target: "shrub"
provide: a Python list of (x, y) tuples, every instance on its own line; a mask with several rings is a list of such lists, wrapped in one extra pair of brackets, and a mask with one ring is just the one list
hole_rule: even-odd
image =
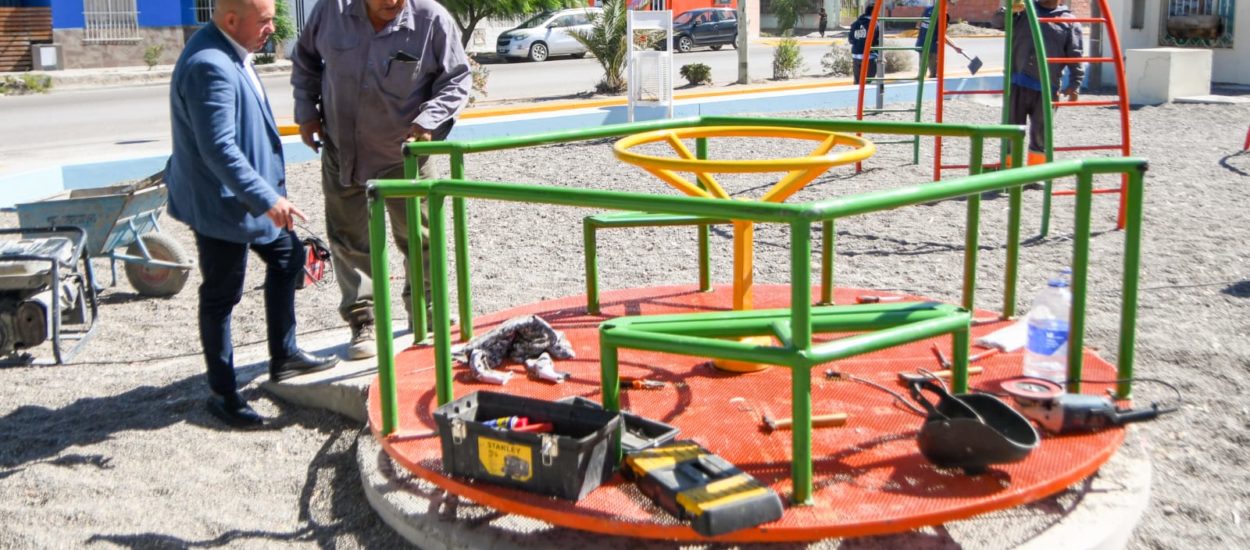
[[(911, 70), (915, 67), (912, 59), (916, 56), (912, 52), (903, 50), (890, 50), (885, 52), (885, 58), (886, 72), (903, 72)], [(914, 42), (908, 41), (886, 41), (886, 46), (892, 47), (901, 46), (911, 46)]]
[[(849, 45), (841, 44), (834, 44), (829, 51), (822, 56), (821, 64), (826, 74), (837, 76), (850, 76), (853, 66), (852, 59)], [(885, 52), (885, 69), (887, 73), (907, 72), (914, 69), (913, 56), (909, 51), (889, 50)], [(887, 42), (888, 46), (908, 45), (900, 42)]]
[(701, 63), (682, 65), (679, 72), (680, 76), (686, 79), (690, 85), (712, 84), (711, 74), (710, 76), (711, 69), (708, 65)]
[(485, 68), (472, 57), (469, 57), (469, 65), (471, 69), (472, 81), (471, 93), (469, 99), (469, 104), (471, 105), (476, 102), (479, 98), (487, 96), (487, 80), (490, 72)]
[(834, 76), (849, 76), (853, 68), (850, 46), (845, 44), (839, 44), (835, 43), (821, 58), (821, 65), (825, 73)]
[(773, 67), (773, 79), (780, 80), (798, 77), (803, 66), (803, 62), (798, 41), (792, 36), (787, 35), (782, 38), (774, 50)]
[(145, 48), (143, 55), (143, 59), (150, 70), (160, 62), (163, 51), (163, 45), (159, 44), (151, 44)]
[(0, 96), (7, 95), (20, 95), (47, 92), (52, 86), (52, 80), (50, 76), (42, 74), (24, 74), (15, 76), (6, 76), (0, 77)]
[(798, 22), (802, 12), (809, 9), (805, 0), (772, 0), (771, 5), (772, 9), (777, 20), (778, 30), (784, 34), (794, 29)]

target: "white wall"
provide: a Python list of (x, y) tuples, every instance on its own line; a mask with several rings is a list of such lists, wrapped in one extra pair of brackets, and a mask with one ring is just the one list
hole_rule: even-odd
[[(1250, 2), (1237, 2), (1234, 25), (1234, 48), (1212, 48), (1213, 56), (1212, 81), (1250, 85), (1250, 52)], [(1159, 38), (1163, 22), (1164, 0), (1145, 0), (1144, 29), (1131, 29), (1131, 14), (1132, 0), (1108, 0), (1109, 7), (1113, 14), (1123, 50), (1161, 47)]]

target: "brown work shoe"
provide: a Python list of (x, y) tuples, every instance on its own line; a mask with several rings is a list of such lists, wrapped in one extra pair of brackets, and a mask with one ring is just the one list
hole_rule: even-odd
[(366, 323), (356, 324), (352, 325), (352, 335), (347, 350), (347, 356), (349, 360), (359, 360), (374, 357), (377, 353), (374, 325), (371, 321)]

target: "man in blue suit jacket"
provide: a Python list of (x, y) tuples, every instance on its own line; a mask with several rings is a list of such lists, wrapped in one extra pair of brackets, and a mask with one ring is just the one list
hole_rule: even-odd
[(252, 53), (262, 47), (274, 30), (274, 0), (217, 0), (213, 20), (189, 40), (175, 67), (171, 87), (173, 153), (166, 169), (170, 216), (189, 225), (196, 237), (202, 281), (199, 291), (199, 324), (210, 389), (209, 412), (233, 427), (259, 427), (265, 422), (236, 391), (230, 324), (231, 312), (242, 296), (248, 249), (255, 251), (267, 266), (264, 288), (271, 381), (332, 368), (338, 359), (308, 354), (297, 347), (294, 296), (297, 281), (302, 277), (305, 256), (302, 244), (291, 230), (295, 218), (307, 219), (286, 197), (285, 174), (280, 138), (265, 93), (251, 63)]

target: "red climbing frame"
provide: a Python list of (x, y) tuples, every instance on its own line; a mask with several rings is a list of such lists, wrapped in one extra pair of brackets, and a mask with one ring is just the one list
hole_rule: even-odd
[[(1119, 110), (1121, 126), (1121, 141), (1115, 144), (1054, 147), (1052, 152), (1047, 153), (1052, 161), (1055, 152), (1117, 150), (1124, 156), (1131, 156), (1131, 147), (1128, 93), (1123, 56), (1116, 27), (1106, 0), (1097, 0), (1100, 17), (1070, 18), (1038, 18), (1039, 23), (1060, 22), (1078, 24), (1100, 24), (1105, 26), (1109, 48), (1113, 55), (1100, 57), (1065, 58), (1045, 56), (1046, 63), (1109, 63), (1113, 64), (1118, 97), (1114, 100), (1097, 100), (1059, 101), (1053, 102), (1053, 107), (1115, 107)], [(1003, 90), (977, 90), (973, 91), (945, 90), (944, 47), (937, 55), (937, 88), (939, 97), (972, 94), (1001, 95)], [(1123, 179), (1119, 188), (1094, 189), (1095, 193), (1120, 193), (1120, 203), (1117, 218), (1117, 229), (1124, 229), (1127, 203), (1127, 187)], [(935, 137), (934, 180), (941, 180), (941, 170), (952, 169), (968, 169), (967, 164), (942, 164), (941, 137)], [(939, 39), (938, 44), (942, 44), (946, 30), (944, 13), (938, 17), (938, 30), (943, 38)], [(943, 123), (943, 102), (939, 101), (936, 108), (936, 122)], [(1055, 195), (1073, 195), (1073, 191), (1062, 190), (1051, 193)], [(1010, 44), (1004, 44), (1005, 56), (1011, 56)], [(945, 11), (945, 2), (940, 2), (938, 10)], [(1051, 134), (1054, 128), (1046, 127), (1046, 133)], [(1250, 149), (1250, 134), (1245, 148)], [(1004, 82), (1008, 81), (1009, 75), (1003, 75)], [(994, 164), (986, 164), (986, 168), (994, 168)]]
[[(1128, 93), (1123, 57), (1117, 31), (1106, 0), (1097, 0), (1101, 17), (1079, 18), (1038, 18), (1039, 23), (1063, 22), (1070, 23), (1102, 24), (1106, 31), (1110, 49), (1113, 55), (1104, 57), (1064, 58), (1046, 57), (1047, 63), (1113, 63), (1118, 97), (1115, 101), (1091, 101), (1081, 100), (1073, 102), (1064, 101), (1054, 102), (1054, 107), (1105, 107), (1112, 106), (1118, 108), (1121, 122), (1121, 140), (1119, 144), (1054, 147), (1055, 152), (1070, 151), (1119, 150), (1122, 156), (1131, 156), (1131, 150)], [(1120, 187), (1095, 189), (1093, 193), (1119, 193), (1120, 201), (1117, 219), (1117, 229), (1124, 229), (1126, 220), (1128, 186), (1123, 178)], [(1053, 195), (1074, 195), (1075, 191), (1053, 191)]]

